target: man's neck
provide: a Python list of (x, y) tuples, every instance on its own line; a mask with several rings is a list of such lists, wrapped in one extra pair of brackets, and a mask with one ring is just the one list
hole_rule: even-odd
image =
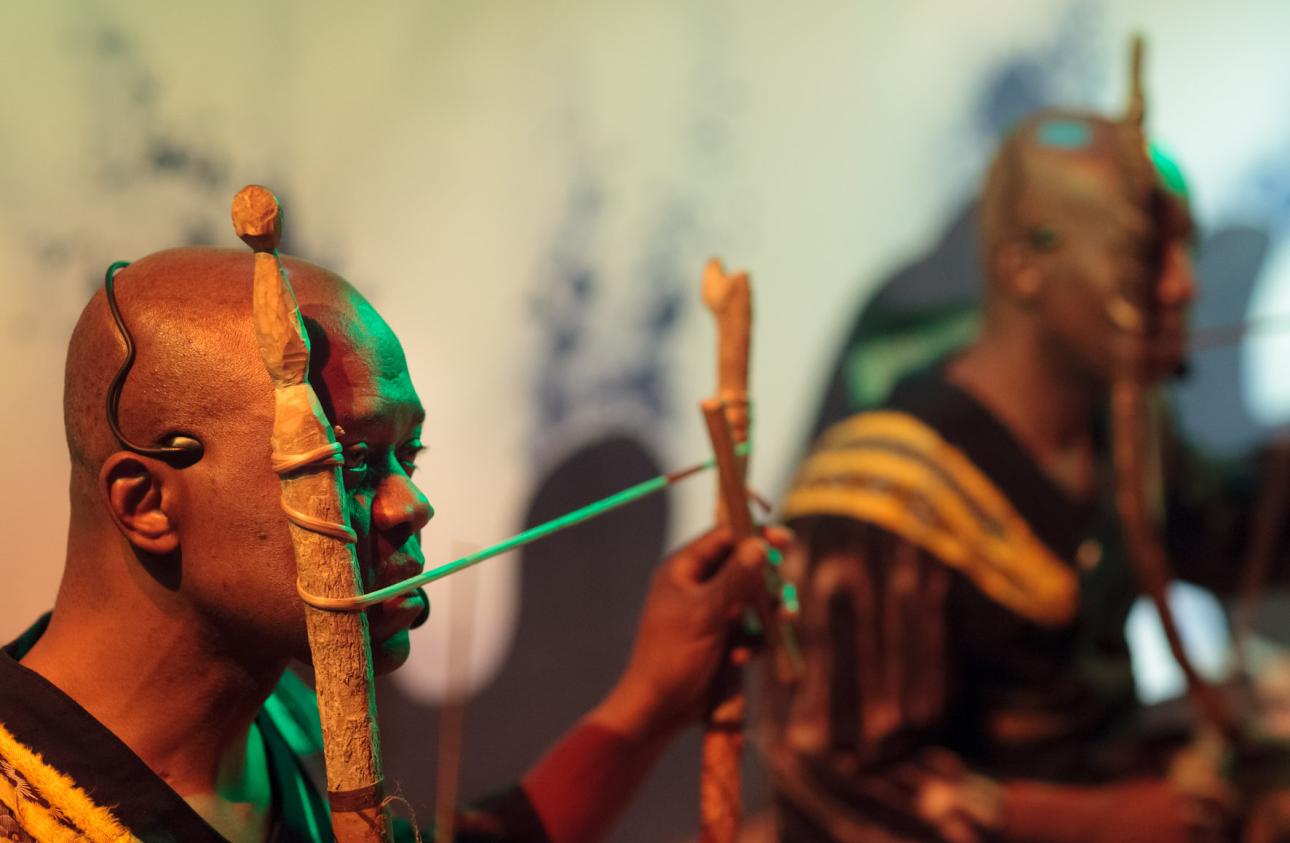
[(1058, 366), (1029, 335), (990, 331), (947, 366), (946, 377), (981, 403), (1014, 435), (1041, 470), (1070, 496), (1082, 500), (1095, 493), (1097, 460), (1093, 444), (1095, 414), (1102, 397), (1102, 388), (1094, 381), (1076, 376)]
[(138, 607), (140, 615), (108, 615), (91, 607), (78, 606), (61, 595), (47, 630), (21, 662), (24, 666), (40, 674), (83, 707), (138, 755), (154, 772), (210, 822), (222, 820), (227, 836), (229, 813), (241, 815), (260, 835), (234, 834), (243, 839), (262, 839), (269, 806), (269, 790), (258, 734), (251, 729), (255, 717), (285, 666), (266, 666), (255, 674), (231, 658), (219, 656), (212, 642), (193, 635), (192, 620), (163, 613), (150, 603)]
[(262, 735), (256, 723), (252, 722), (246, 740), (241, 743), (244, 751), (227, 754), (221, 767), (216, 792), (186, 795), (185, 799), (196, 812), (231, 843), (259, 843), (266, 838), (272, 809), (271, 798), (272, 791), (267, 752)]

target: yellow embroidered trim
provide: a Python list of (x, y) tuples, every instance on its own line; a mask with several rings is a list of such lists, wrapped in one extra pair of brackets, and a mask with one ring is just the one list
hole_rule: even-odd
[(98, 805), (68, 777), (45, 763), (40, 755), (22, 744), (0, 723), (0, 803), (7, 807), (25, 832), (44, 843), (138, 843), (138, 839), (122, 826), (109, 810)]
[(849, 517), (879, 525), (924, 549), (967, 576), (987, 596), (1036, 623), (1053, 626), (1070, 622), (1079, 608), (1077, 575), (1040, 541), (1000, 490), (960, 451), (942, 439), (934, 430), (906, 413), (879, 411), (859, 414), (829, 429), (801, 470), (785, 505), (785, 518), (830, 515)]

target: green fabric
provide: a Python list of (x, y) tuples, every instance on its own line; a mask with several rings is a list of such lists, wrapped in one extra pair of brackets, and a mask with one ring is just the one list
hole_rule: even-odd
[(846, 352), (845, 374), (852, 410), (857, 411), (875, 408), (884, 402), (896, 383), (911, 372), (920, 370), (968, 343), (976, 336), (980, 323), (980, 310), (975, 304), (969, 303), (890, 313), (874, 320), (862, 339)]

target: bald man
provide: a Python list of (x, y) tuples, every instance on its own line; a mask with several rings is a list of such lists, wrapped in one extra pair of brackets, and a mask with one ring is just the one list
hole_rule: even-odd
[[(137, 359), (120, 398), (120, 438), (105, 420), (106, 395), (126, 351), (102, 292), (88, 304), (75, 329), (66, 359), (65, 422), (71, 461), (71, 509), (65, 569), (53, 610), (0, 655), (0, 831), (13, 840), (312, 841), (331, 839), (326, 806), (311, 770), (321, 746), (314, 699), (286, 667), (309, 658), (303, 608), (297, 594), (294, 555), (268, 453), (274, 403), (250, 319), (252, 256), (243, 250), (177, 249), (145, 257), (117, 274), (120, 308), (135, 336)], [(753, 540), (733, 549), (728, 532), (701, 537), (662, 565), (653, 582), (630, 663), (616, 686), (514, 788), (463, 813), (457, 825), (462, 841), (587, 841), (601, 838), (670, 738), (697, 717), (726, 645), (726, 631), (760, 583), (761, 545)], [(373, 307), (346, 281), (318, 266), (285, 259), (314, 346), (310, 378), (344, 449), (344, 482), (364, 585), (369, 590), (406, 578), (424, 567), (418, 536), (434, 513), (413, 479), (425, 416), (397, 338)], [(427, 609), (420, 594), (368, 610), (376, 672), (393, 670), (407, 658), (410, 626)], [(200, 459), (163, 459), (128, 444), (154, 446), (199, 441)]]
[[(1137, 355), (1158, 381), (1178, 369), (1184, 357), (1187, 313), (1195, 291), (1190, 252), (1191, 223), (1185, 199), (1160, 179), (1143, 204), (1127, 189), (1130, 154), (1120, 124), (1086, 112), (1044, 111), (1025, 120), (1005, 139), (988, 174), (980, 206), (986, 282), (982, 327), (974, 343), (898, 385), (883, 407), (854, 416), (825, 433), (802, 468), (784, 508), (804, 547), (785, 568), (800, 584), (807, 679), (782, 698), (775, 765), (786, 842), (867, 840), (1194, 841), (1220, 837), (1227, 791), (1210, 768), (1182, 782), (1168, 776), (1175, 757), (1132, 737), (1137, 708), (1123, 622), (1138, 591), (1120, 546), (1102, 421), (1117, 353)], [(1112, 324), (1111, 311), (1127, 271), (1148, 279), (1154, 330), (1132, 343)], [(1179, 539), (1200, 539), (1201, 523), (1170, 519)], [(1215, 547), (1194, 542), (1193, 558)], [(1239, 558), (1215, 553), (1208, 562)]]

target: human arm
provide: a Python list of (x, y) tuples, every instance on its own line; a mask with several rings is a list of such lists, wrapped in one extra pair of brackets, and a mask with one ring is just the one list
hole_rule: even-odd
[(1176, 782), (1155, 778), (1142, 778), (1095, 786), (1058, 785), (1031, 781), (1010, 782), (1001, 787), (999, 810), (999, 839), (1035, 843), (1082, 843), (1093, 839), (1105, 843), (1136, 843), (1147, 839), (1161, 843), (1216, 843), (1230, 838), (1232, 811), (1229, 796), (1220, 792), (1191, 792)]
[[(671, 556), (655, 574), (642, 614), (634, 648), (626, 670), (607, 696), (548, 751), (524, 777), (522, 785), (552, 843), (580, 843), (602, 839), (664, 749), (682, 728), (699, 720), (711, 690), (711, 683), (727, 652), (730, 631), (763, 584), (762, 566), (766, 563), (764, 545), (758, 540), (747, 541), (734, 548), (729, 530), (721, 529), (706, 534)], [(766, 541), (783, 548), (789, 540), (787, 532), (770, 527), (763, 532)]]

